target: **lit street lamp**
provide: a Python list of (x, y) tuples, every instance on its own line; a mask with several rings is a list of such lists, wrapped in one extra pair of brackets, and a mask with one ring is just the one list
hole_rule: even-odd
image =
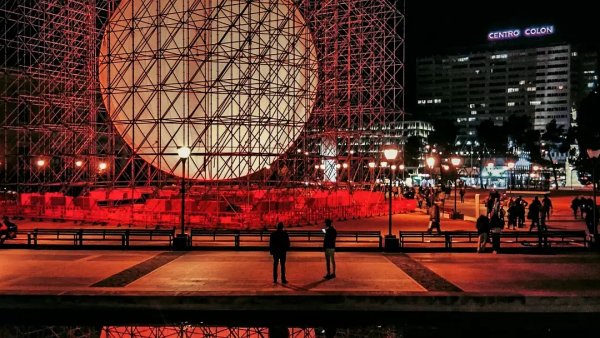
[[(458, 176), (454, 183), (454, 211), (452, 215), (452, 219), (457, 219), (462, 218), (460, 213), (457, 210), (457, 188), (459, 180)], [(461, 162), (461, 159), (458, 157), (452, 157), (451, 160), (452, 165), (453, 165), (457, 172), (458, 173), (457, 169)]]
[(426, 163), (430, 170), (430, 174), (433, 179), (433, 170), (435, 163), (435, 158), (431, 156), (430, 156), (426, 158)]
[[(512, 182), (514, 178), (514, 173), (515, 163), (513, 162), (508, 162), (507, 165), (508, 169), (509, 167), (508, 178), (508, 182), (509, 194), (511, 193), (512, 187)], [(512, 169), (513, 173), (512, 178), (510, 172)]]
[[(369, 169), (370, 179), (371, 184), (373, 184), (374, 180), (374, 169), (376, 165), (376, 163), (372, 161), (371, 160), (368, 164)], [(372, 187), (371, 188), (372, 190)]]
[(594, 244), (596, 248), (600, 248), (599, 243), (600, 237), (599, 239), (597, 228), (597, 208), (596, 197), (597, 193), (596, 188), (595, 169), (597, 160), (600, 155), (600, 150), (587, 149), (587, 154), (590, 159), (592, 159), (592, 174), (593, 196), (593, 208), (592, 213), (593, 211), (592, 217), (593, 215), (592, 224), (593, 228)]
[[(390, 177), (389, 182), (389, 212), (388, 233), (385, 238), (385, 250), (388, 251), (396, 250), (399, 246), (399, 242), (395, 235), (392, 234), (392, 177)], [(390, 162), (395, 161), (399, 152), (397, 148), (389, 147), (385, 149), (384, 148), (383, 152), (386, 159)], [(382, 163), (382, 168), (384, 163), (386, 167), (388, 162), (383, 162)]]
[(185, 221), (184, 217), (185, 213), (185, 169), (186, 161), (189, 157), (191, 153), (190, 148), (184, 146), (177, 149), (177, 152), (182, 164), (182, 170), (181, 203), (181, 215), (180, 219), (181, 223), (181, 233), (174, 239), (174, 243), (175, 249), (180, 250), (184, 250), (188, 248), (188, 237), (185, 231)]
[(404, 164), (400, 164), (398, 168), (402, 171), (402, 179), (404, 182), (405, 178), (404, 174), (405, 166)]

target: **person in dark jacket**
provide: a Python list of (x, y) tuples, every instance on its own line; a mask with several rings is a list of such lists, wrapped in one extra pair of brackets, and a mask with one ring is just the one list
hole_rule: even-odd
[(271, 233), (270, 238), (270, 253), (273, 257), (273, 282), (277, 284), (278, 272), (278, 264), (281, 263), (281, 280), (283, 284), (287, 284), (286, 275), (286, 270), (285, 266), (286, 260), (286, 254), (290, 247), (289, 235), (284, 229), (283, 223), (279, 222), (277, 226), (277, 230)]
[(476, 226), (479, 239), (478, 240), (478, 244), (477, 253), (479, 253), (484, 252), (486, 244), (487, 243), (490, 230), (490, 223), (488, 217), (484, 215), (480, 215), (476, 222)]
[(337, 233), (336, 229), (334, 228), (330, 219), (325, 220), (324, 239), (324, 246), (327, 274), (323, 277), (326, 279), (331, 279), (336, 277), (335, 252), (335, 245), (336, 241)]
[(528, 217), (531, 221), (531, 224), (529, 230), (531, 232), (535, 226), (536, 227), (538, 231), (542, 231), (543, 229), (540, 224), (540, 214), (542, 206), (542, 205), (537, 196), (536, 195), (534, 199), (532, 202), (529, 206), (529, 210)]
[(12, 239), (16, 238), (17, 230), (17, 226), (15, 223), (11, 222), (8, 216), (4, 216), (3, 219), (3, 223), (0, 223), (0, 244), (5, 243), (3, 242), (7, 239)]
[(573, 211), (574, 220), (575, 219), (577, 219), (577, 216), (580, 205), (580, 201), (579, 197), (575, 197), (572, 201), (571, 204), (571, 208)]
[(430, 214), (430, 220), (429, 225), (427, 231), (429, 233), (431, 233), (434, 228), (436, 228), (438, 234), (441, 233), (440, 218), (440, 210), (439, 203), (434, 203), (431, 207), (429, 212)]

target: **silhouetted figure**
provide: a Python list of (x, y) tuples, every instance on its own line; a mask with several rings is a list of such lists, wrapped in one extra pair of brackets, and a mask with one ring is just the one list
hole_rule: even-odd
[(491, 216), (490, 221), (490, 229), (492, 240), (492, 246), (493, 250), (492, 253), (497, 254), (500, 249), (500, 237), (501, 231), (504, 226), (503, 210), (501, 208), (494, 211)]
[(517, 224), (517, 209), (515, 201), (511, 198), (508, 203), (508, 229), (511, 229), (516, 230)]
[(585, 220), (585, 221), (589, 235), (592, 236), (594, 235), (594, 227), (596, 227), (596, 230), (599, 222), (600, 215), (600, 211), (597, 207), (596, 212), (596, 218), (594, 222), (594, 214), (593, 209), (590, 208), (586, 213)]
[(3, 219), (3, 223), (0, 227), (0, 244), (1, 244), (7, 239), (12, 239), (16, 238), (17, 232), (17, 226), (15, 223), (11, 222), (8, 216), (4, 216)]
[(288, 338), (290, 334), (288, 328), (283, 326), (273, 326), (269, 327), (269, 337), (272, 338)]
[(488, 217), (484, 215), (480, 215), (478, 219), (477, 220), (476, 225), (478, 236), (479, 237), (478, 242), (477, 253), (482, 253), (485, 249), (486, 244), (488, 240), (488, 236), (490, 231), (490, 226)]
[(283, 223), (279, 222), (277, 226), (277, 230), (271, 233), (270, 238), (270, 253), (273, 257), (273, 282), (277, 284), (278, 270), (278, 265), (280, 262), (281, 268), (281, 280), (283, 284), (287, 284), (286, 275), (286, 269), (285, 265), (286, 261), (286, 254), (290, 247), (289, 235), (283, 228)]
[(520, 228), (524, 227), (525, 219), (525, 208), (529, 205), (527, 204), (529, 203), (522, 199), (522, 196), (519, 196), (515, 201), (516, 214), (518, 227)]
[(579, 197), (575, 197), (572, 201), (571, 204), (571, 208), (573, 211), (574, 220), (575, 219), (577, 219), (578, 210), (580, 206), (580, 201)]
[(466, 193), (466, 189), (463, 185), (462, 187), (461, 185), (459, 193), (460, 195), (460, 202), (463, 203), (464, 203), (464, 197)]
[(325, 253), (326, 265), (327, 274), (323, 277), (326, 279), (331, 279), (336, 277), (335, 251), (335, 248), (337, 233), (336, 229), (334, 228), (330, 219), (325, 220), (324, 238), (324, 242), (323, 244)]
[(545, 195), (543, 199), (542, 198), (541, 217), (541, 224), (542, 230), (547, 230), (546, 221), (547, 218), (549, 220), (550, 215), (552, 211), (552, 204), (551, 200), (548, 195)]
[(531, 224), (529, 229), (530, 233), (533, 230), (534, 226), (537, 227), (538, 231), (542, 230), (540, 223), (540, 213), (542, 205), (537, 196), (536, 196), (529, 207), (528, 217), (531, 221)]
[(430, 209), (430, 220), (427, 232), (431, 233), (434, 227), (435, 229), (436, 227), (437, 233), (441, 233), (440, 218), (440, 210), (439, 203), (433, 203), (433, 204)]

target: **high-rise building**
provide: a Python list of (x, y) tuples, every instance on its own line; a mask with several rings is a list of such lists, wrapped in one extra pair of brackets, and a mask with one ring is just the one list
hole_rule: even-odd
[[(535, 35), (534, 29), (516, 30), (501, 32), (493, 32), (488, 35), (489, 45), (463, 48), (462, 52), (418, 58), (417, 63), (417, 118), (430, 120), (443, 119), (452, 120), (459, 128), (461, 136), (475, 135), (475, 127), (485, 120), (492, 120), (496, 125), (500, 125), (511, 115), (526, 115), (530, 117), (535, 129), (542, 131), (549, 122), (553, 119), (567, 130), (571, 125), (577, 104), (593, 88), (598, 85), (598, 52), (583, 51), (571, 44), (546, 41), (541, 35), (547, 35), (554, 31), (554, 26), (539, 27)], [(508, 39), (511, 41), (496, 41), (501, 39)]]

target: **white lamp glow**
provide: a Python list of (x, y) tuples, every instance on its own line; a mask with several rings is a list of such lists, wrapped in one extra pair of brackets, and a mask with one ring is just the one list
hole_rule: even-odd
[(191, 149), (185, 146), (178, 148), (177, 151), (179, 158), (184, 159), (190, 158), (189, 157), (191, 153)]

